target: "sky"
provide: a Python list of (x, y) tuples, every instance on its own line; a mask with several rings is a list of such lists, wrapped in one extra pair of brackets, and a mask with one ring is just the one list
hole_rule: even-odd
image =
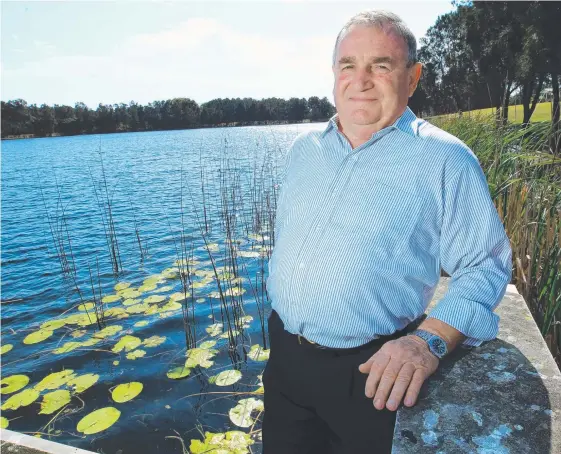
[(290, 0), (280, 1), (136, 1), (132, 0), (104, 1), (11, 1), (1, 0), (1, 14), (1, 100), (22, 98), (31, 104), (74, 104), (81, 101), (94, 109), (99, 103), (110, 104), (135, 101), (141, 104), (178, 97), (190, 98), (200, 104), (216, 98), (252, 97), (256, 99), (325, 96), (332, 101), (333, 76), (331, 69), (331, 57), (336, 36), (346, 21), (358, 12), (374, 8), (390, 10), (402, 17), (419, 40), (439, 16), (454, 9), (449, 0), (378, 1), (374, 2)]

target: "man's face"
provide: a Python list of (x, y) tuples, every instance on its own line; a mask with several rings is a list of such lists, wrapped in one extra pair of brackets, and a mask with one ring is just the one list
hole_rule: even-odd
[(384, 29), (358, 25), (350, 28), (344, 36), (339, 45), (333, 70), (334, 74), (334, 98), (340, 121), (343, 125), (370, 126), (374, 129), (379, 130), (393, 123), (406, 107), (409, 96), (414, 92), (420, 75), (421, 67), (420, 63), (407, 68), (408, 53), (405, 41), (390, 28)]

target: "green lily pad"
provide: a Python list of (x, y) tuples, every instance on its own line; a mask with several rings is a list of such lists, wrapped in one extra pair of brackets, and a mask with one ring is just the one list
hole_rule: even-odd
[[(229, 332), (227, 331), (225, 332), (218, 337), (221, 338), (225, 339), (229, 338)], [(235, 329), (233, 329), (232, 332), (232, 336), (234, 337), (239, 334), (239, 330)]]
[(165, 296), (161, 295), (152, 295), (144, 299), (144, 303), (152, 304), (157, 303), (159, 303), (165, 300), (166, 298)]
[(140, 299), (136, 299), (130, 298), (123, 301), (123, 303), (124, 306), (131, 306), (142, 302), (141, 301)]
[(247, 258), (256, 258), (260, 257), (260, 253), (256, 251), (246, 251), (240, 250), (238, 251), (237, 252), (237, 256)]
[(121, 298), (121, 296), (117, 294), (112, 294), (114, 295), (108, 295), (102, 298), (102, 302), (105, 303), (111, 303), (119, 301)]
[(107, 429), (115, 423), (119, 419), (121, 412), (117, 409), (113, 407), (106, 407), (97, 410), (87, 415), (78, 422), (77, 431), (87, 435), (97, 433)]
[(13, 393), (20, 390), (25, 387), (29, 383), (30, 379), (25, 375), (11, 375), (13, 376), (4, 377), (0, 382), (0, 394), (8, 394)]
[(18, 393), (13, 395), (8, 399), (4, 403), (0, 408), (2, 410), (16, 410), (21, 407), (29, 405), (37, 400), (40, 394), (35, 388), (29, 388)]
[(269, 358), (270, 350), (266, 350), (262, 348), (263, 347), (258, 344), (251, 346), (250, 350), (248, 354), (248, 357), (255, 361), (267, 361)]
[(161, 276), (167, 279), (174, 279), (178, 277), (178, 272), (179, 272), (178, 268), (172, 267), (174, 268), (168, 268), (164, 269), (161, 273)]
[(126, 358), (132, 360), (134, 360), (145, 356), (146, 355), (146, 351), (145, 350), (137, 349), (127, 354), (126, 353)]
[(84, 313), (75, 314), (68, 316), (65, 320), (67, 324), (77, 325), (82, 326), (88, 326), (97, 323), (97, 315), (92, 312), (88, 312)]
[(147, 326), (149, 322), (145, 320), (144, 320), (137, 322), (133, 325), (136, 327), (142, 327)]
[(47, 393), (43, 396), (43, 400), (41, 403), (41, 409), (39, 414), (52, 414), (66, 405), (71, 401), (71, 396), (69, 390), (58, 390)]
[(40, 329), (43, 330), (52, 331), (62, 327), (66, 325), (66, 320), (64, 319), (60, 319), (56, 320), (50, 320), (40, 325)]
[(188, 294), (186, 298), (185, 294), (182, 292), (176, 292), (171, 295), (170, 296), (170, 300), (176, 301), (179, 302), (183, 301), (190, 296)]
[(212, 349), (194, 348), (187, 351), (187, 359), (185, 363), (185, 367), (192, 368), (198, 366), (205, 368), (211, 367), (214, 363), (210, 361), (219, 351)]
[(158, 285), (154, 284), (144, 284), (138, 288), (138, 292), (142, 292), (141, 293), (152, 291), (156, 289)]
[(142, 304), (137, 304), (130, 306), (128, 306), (125, 310), (127, 313), (132, 314), (139, 314), (144, 312), (150, 308), (150, 305), (146, 303), (140, 303)]
[(119, 325), (114, 325), (112, 326), (108, 326), (97, 332), (93, 334), (93, 337), (102, 339), (105, 338), (112, 336), (123, 330), (123, 327)]
[(166, 338), (165, 336), (159, 336), (155, 335), (148, 338), (143, 341), (143, 345), (147, 347), (156, 347), (160, 345), (164, 342), (165, 342)]
[(164, 286), (159, 288), (158, 291), (162, 293), (166, 293), (172, 290), (173, 290), (174, 286), (168, 285), (169, 286)]
[(2, 429), (6, 429), (9, 425), (9, 420), (6, 418), (2, 416), (0, 416), (0, 428)]
[(119, 292), (120, 291), (124, 290), (130, 287), (131, 283), (125, 282), (119, 282), (121, 283), (117, 283), (114, 287), (115, 291)]
[(254, 443), (249, 434), (244, 433), (240, 431), (231, 431), (224, 433), (219, 433), (205, 432), (205, 441), (195, 440), (191, 440), (189, 451), (192, 454), (246, 454), (250, 452), (248, 447)]
[(33, 387), (37, 390), (40, 391), (56, 389), (65, 384), (70, 380), (76, 377), (72, 369), (68, 369), (58, 372), (52, 373), (45, 377), (37, 384)]
[(67, 382), (67, 386), (71, 387), (75, 393), (81, 393), (88, 389), (96, 383), (99, 379), (99, 375), (90, 373), (86, 374), (80, 375), (72, 379)]
[(222, 333), (223, 324), (221, 323), (214, 323), (216, 324), (212, 324), (205, 329), (208, 334), (213, 337), (217, 336)]
[(39, 330), (34, 332), (28, 335), (24, 338), (23, 343), (28, 345), (38, 343), (43, 341), (51, 336), (52, 336), (53, 332), (52, 330), (41, 329)]
[(101, 342), (103, 340), (101, 339), (92, 337), (92, 338), (89, 339), (82, 342), (82, 346), (86, 347), (91, 346), (92, 346)]
[(182, 366), (178, 367), (173, 368), (166, 373), (167, 377), (171, 379), (179, 379), (185, 377), (189, 375), (191, 371), (188, 367)]
[(116, 387), (112, 392), (112, 397), (115, 402), (119, 403), (123, 403), (131, 400), (140, 394), (143, 388), (143, 384), (139, 382), (131, 382), (129, 383), (121, 384)]
[(241, 371), (235, 370), (226, 370), (217, 374), (215, 382), (216, 386), (227, 386), (237, 382), (241, 379), (242, 375)]
[(229, 417), (232, 422), (236, 425), (240, 427), (247, 428), (252, 426), (255, 420), (250, 416), (253, 411), (264, 411), (264, 404), (262, 400), (253, 398), (248, 398), (246, 399), (241, 399), (236, 406), (229, 410)]
[(107, 317), (118, 316), (126, 313), (125, 310), (125, 308), (119, 307), (113, 307), (115, 308), (111, 308), (104, 311), (104, 316)]
[(132, 299), (139, 298), (142, 294), (140, 291), (130, 288), (120, 292), (121, 297), (125, 299)]
[(0, 355), (7, 353), (13, 349), (13, 344), (3, 344), (1, 348), (0, 349)]
[(76, 330), (74, 331), (73, 331), (69, 334), (74, 338), (80, 338), (84, 336), (87, 332), (86, 330)]
[(140, 338), (134, 336), (124, 335), (119, 341), (111, 350), (116, 353), (123, 351), (129, 352), (133, 350), (139, 346), (142, 342)]
[(53, 353), (57, 354), (61, 354), (68, 353), (78, 348), (83, 346), (82, 342), (70, 341), (65, 343), (60, 347), (58, 348), (53, 350)]
[(199, 348), (205, 349), (209, 349), (213, 347), (217, 344), (217, 341), (211, 340), (207, 341), (205, 341), (200, 344)]
[(81, 311), (89, 311), (94, 309), (95, 308), (95, 304), (91, 302), (87, 302), (87, 303), (78, 305), (78, 310)]
[(164, 305), (160, 308), (159, 312), (172, 312), (177, 311), (182, 309), (182, 304), (175, 301), (170, 301)]

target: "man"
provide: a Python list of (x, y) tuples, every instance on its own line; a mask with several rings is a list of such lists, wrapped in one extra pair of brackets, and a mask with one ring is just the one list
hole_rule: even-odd
[[(295, 140), (289, 151), (277, 211), (274, 250), (270, 261), (267, 287), (274, 308), (269, 320), (271, 355), (264, 373), (265, 407), (263, 426), (264, 454), (327, 453), (390, 453), (398, 405), (414, 406), (423, 382), (437, 369), (440, 359), (460, 344), (476, 346), (497, 336), (498, 316), (492, 312), (503, 296), (511, 277), (511, 246), (489, 194), (487, 182), (475, 155), (458, 139), (416, 117), (406, 104), (420, 80), (421, 64), (416, 62), (416, 41), (410, 30), (396, 15), (375, 10), (354, 16), (343, 28), (336, 40), (333, 62), (336, 113), (324, 130), (304, 133)], [(452, 277), (447, 293), (425, 320), (420, 318), (431, 300), (439, 280), (441, 267)]]

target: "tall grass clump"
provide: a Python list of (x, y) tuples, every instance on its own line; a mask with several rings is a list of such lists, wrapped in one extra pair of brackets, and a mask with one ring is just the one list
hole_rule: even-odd
[(547, 122), (518, 125), (511, 124), (497, 125), (492, 116), (485, 118), (471, 118), (466, 115), (433, 120), (435, 124), (461, 139), (472, 149), (478, 158), (488, 180), (490, 193), (510, 240), (513, 253), (513, 283), (526, 301), (554, 357), (561, 366), (561, 248), (560, 244), (561, 228), (561, 156), (558, 151), (561, 138), (561, 128), (556, 128)]

